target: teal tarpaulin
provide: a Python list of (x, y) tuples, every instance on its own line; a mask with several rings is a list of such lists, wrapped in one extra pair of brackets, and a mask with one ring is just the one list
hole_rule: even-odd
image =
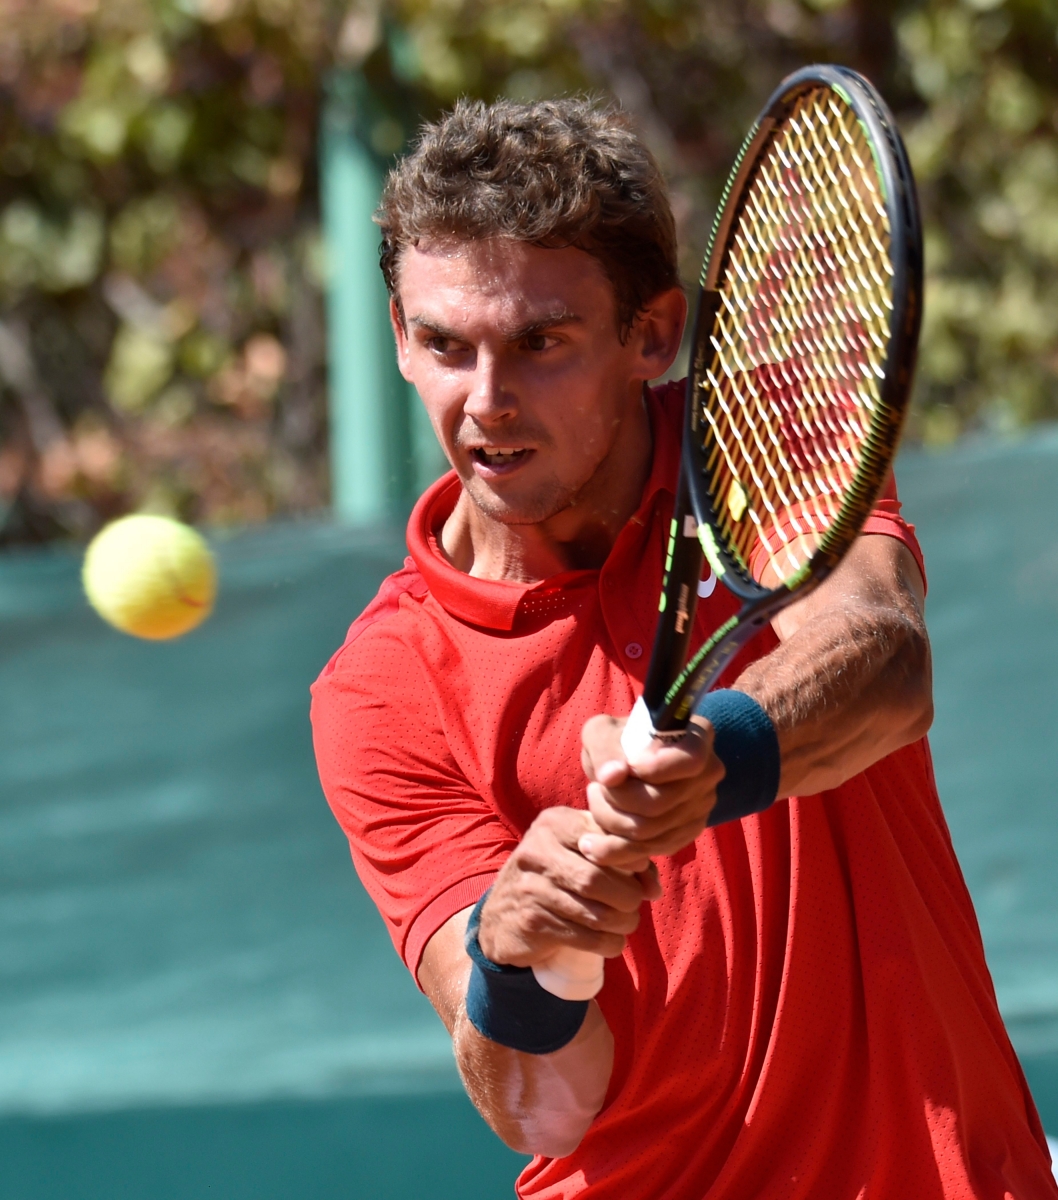
[(217, 544), (223, 589), (217, 611), (203, 629), (172, 645), (136, 642), (104, 627), (80, 598), (77, 558), (62, 551), (0, 557), (0, 1195), (3, 1200), (343, 1200), (402, 1200), (419, 1195), (424, 1176), (437, 1200), (477, 1200), (509, 1194), (520, 1160), (492, 1136), (461, 1095), (446, 1032), (406, 974), (352, 869), (345, 841), (324, 804), (313, 765), (308, 722), (308, 686), (403, 549), (396, 536), (369, 538), (322, 526), (294, 525)]
[[(109, 631), (83, 606), (74, 555), (60, 550), (0, 557), (0, 1160), (14, 1200), (203, 1196), (320, 1198), (413, 1196), (425, 1169), (435, 1197), (505, 1195), (518, 1165), (461, 1100), (445, 1032), (409, 979), (353, 873), (343, 840), (323, 803), (313, 767), (307, 717), (308, 685), (403, 549), (398, 538), (309, 525), (275, 528), (218, 542), (222, 587), (218, 611), (204, 628), (172, 645), (141, 644)], [(927, 551), (938, 713), (932, 739), (942, 797), (980, 917), (999, 998), (1051, 1130), (1058, 1129), (1058, 834), (1051, 819), (1058, 748), (1051, 729), (1058, 706), (1058, 433), (1045, 433), (1019, 444), (964, 446), (942, 457), (905, 455), (898, 474), (902, 497)]]

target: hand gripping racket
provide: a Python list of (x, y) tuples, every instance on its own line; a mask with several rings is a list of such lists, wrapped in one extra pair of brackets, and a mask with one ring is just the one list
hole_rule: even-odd
[[(679, 737), (698, 703), (736, 652), (782, 609), (805, 596), (835, 569), (858, 535), (888, 476), (909, 398), (921, 318), (922, 262), (920, 225), (912, 173), (893, 117), (875, 89), (854, 71), (834, 66), (813, 66), (790, 75), (774, 93), (741, 148), (723, 194), (701, 279), (687, 392), (681, 471), (667, 549), (659, 616), (646, 684), (623, 733), (622, 746), (629, 756), (645, 748), (653, 737)], [(602, 986), (602, 958), (568, 948), (534, 970), (542, 986), (565, 999), (587, 999)], [(740, 612), (723, 624), (687, 662), (704, 556), (714, 575), (743, 603)]]

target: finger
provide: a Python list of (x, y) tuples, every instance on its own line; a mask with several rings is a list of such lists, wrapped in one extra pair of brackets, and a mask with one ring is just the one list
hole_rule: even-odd
[(601, 833), (586, 835), (581, 839), (580, 850), (587, 861), (602, 868), (607, 867), (638, 879), (641, 874), (648, 872), (651, 861), (642, 844)]
[[(575, 925), (596, 932), (623, 935), (631, 932), (638, 926), (639, 906), (627, 911), (621, 911), (604, 904), (555, 888), (548, 887), (545, 880), (528, 881), (517, 899), (517, 912), (512, 915), (497, 911), (496, 921), (508, 929), (516, 929), (526, 942), (534, 944), (560, 936), (565, 926)], [(482, 926), (486, 924), (486, 913), (482, 913)]]
[(629, 766), (634, 776), (652, 783), (663, 783), (691, 777), (705, 769), (711, 762), (713, 770), (722, 770), (722, 765), (713, 753), (714, 732), (711, 723), (701, 717), (692, 717), (682, 737), (675, 741), (654, 739), (647, 748), (629, 760)]
[(615, 870), (606, 864), (594, 863), (578, 851), (574, 854), (575, 864), (565, 871), (563, 880), (552, 877), (549, 882), (584, 906), (595, 907), (625, 914), (636, 913), (647, 896), (643, 885), (634, 873), (630, 873), (627, 869)]
[(549, 900), (545, 893), (550, 888), (556, 893), (567, 894), (626, 913), (636, 912), (646, 897), (642, 884), (628, 872), (605, 869), (587, 860), (579, 850), (577, 838), (588, 832), (598, 833), (599, 829), (588, 813), (576, 812), (577, 822), (562, 821), (559, 831), (543, 827), (526, 838), (513, 855), (513, 866), (521, 875), (521, 889), (530, 891), (535, 899), (547, 907), (552, 905), (554, 897)]
[(589, 783), (586, 789), (589, 813), (598, 822), (597, 812), (611, 811), (631, 817), (660, 817), (683, 802), (686, 797), (685, 791), (687, 780), (659, 788), (635, 779), (631, 779), (618, 787), (605, 787), (598, 782)]
[(628, 765), (628, 777), (656, 786), (680, 782), (702, 776), (708, 777), (714, 786), (725, 774), (725, 766), (713, 751), (711, 741), (689, 745), (682, 740), (676, 744), (662, 744), (656, 742)]
[(601, 815), (609, 811), (630, 817), (652, 819), (665, 817), (687, 803), (697, 803), (705, 812), (713, 806), (716, 788), (723, 777), (719, 771), (707, 771), (698, 776), (659, 785), (649, 784), (637, 779), (630, 779), (617, 787), (605, 787), (597, 782), (588, 783), (586, 790), (589, 812), (594, 821), (601, 823)]
[(657, 866), (652, 860), (647, 869), (636, 873), (636, 877), (644, 888), (648, 900), (654, 901), (663, 895), (663, 890), (660, 880)]
[(625, 936), (638, 926), (639, 906), (626, 913), (566, 892), (541, 877), (513, 872), (506, 880), (502, 871), (481, 913), (479, 940), (483, 951), (492, 961), (522, 966), (531, 964), (561, 945), (575, 945), (608, 955), (621, 952)]
[(601, 955), (603, 959), (619, 959), (625, 952), (627, 938), (618, 934), (600, 934), (581, 925), (568, 925), (560, 939), (561, 944), (577, 950), (588, 950), (589, 953)]
[(592, 782), (595, 778), (595, 768), (588, 750), (586, 747), (582, 746), (581, 753), (581, 766), (587, 778)]
[(546, 855), (548, 848), (553, 840), (570, 849), (575, 849), (580, 836), (594, 827), (594, 822), (589, 812), (560, 806), (543, 809), (537, 817), (520, 844), (519, 850), (527, 850), (535, 847), (538, 853)]
[(695, 840), (705, 827), (707, 817), (704, 817), (672, 830), (663, 836), (643, 842), (629, 840), (603, 833), (587, 834), (580, 841), (579, 848), (584, 857), (594, 864), (620, 870), (639, 872), (645, 869), (645, 860), (674, 854)]
[(612, 762), (625, 763), (625, 757), (620, 742), (621, 734), (627, 720), (606, 715), (598, 715), (589, 719), (582, 728), (582, 764), (589, 779), (596, 778), (598, 770), (603, 764)]
[(674, 829), (691, 823), (699, 818), (708, 816), (715, 804), (715, 790), (684, 789), (669, 798), (675, 802), (657, 813), (636, 813), (615, 808), (608, 800), (607, 793), (596, 785), (590, 785), (588, 792), (589, 811), (600, 831), (632, 841), (645, 842), (663, 836)]
[(622, 760), (607, 760), (595, 768), (594, 779), (607, 788), (620, 786), (630, 777), (630, 771), (627, 763)]
[(519, 938), (516, 934), (508, 933), (494, 947), (488, 948), (482, 941), (482, 950), (492, 961), (519, 967), (530, 966), (544, 961), (561, 946), (587, 951), (607, 958), (618, 957), (623, 953), (626, 943), (625, 935), (590, 930), (580, 925), (562, 922), (554, 927), (547, 938)]
[[(634, 931), (638, 927), (641, 904), (629, 910), (623, 911), (602, 903), (593, 901), (577, 894), (561, 892), (557, 895), (551, 894), (545, 898), (548, 906), (549, 924), (532, 931), (539, 933), (549, 932), (553, 925), (553, 918), (559, 918), (561, 923), (581, 926), (592, 931), (625, 935)], [(530, 920), (529, 925), (531, 929), (534, 923)]]

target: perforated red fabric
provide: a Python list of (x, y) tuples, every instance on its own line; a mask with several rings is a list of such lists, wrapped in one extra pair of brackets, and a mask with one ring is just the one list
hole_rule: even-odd
[[(665, 895), (647, 907), (622, 959), (608, 961), (600, 1003), (616, 1040), (616, 1059), (606, 1106), (574, 1154), (561, 1160), (534, 1159), (518, 1181), (518, 1195), (551, 1200), (1001, 1200), (1057, 1196), (1038, 1119), (998, 1013), (973, 910), (952, 850), (924, 740), (889, 757), (834, 792), (778, 803), (765, 813), (707, 831), (682, 853), (658, 863)], [(651, 398), (655, 461), (643, 500), (600, 571), (571, 571), (533, 586), (474, 580), (452, 568), (437, 550), (435, 535), (459, 494), (454, 475), (439, 481), (420, 501), (408, 527), (410, 558), (357, 621), (313, 688), (313, 725), (320, 775), (328, 800), (347, 835), (359, 876), (378, 905), (398, 951), (414, 973), (428, 938), (452, 915), (475, 902), (539, 811), (551, 805), (585, 806), (578, 743), (582, 723), (597, 712), (628, 713), (647, 669), (679, 453), (681, 386), (669, 385)], [(892, 486), (867, 530), (897, 537), (922, 559)], [(720, 586), (699, 604), (695, 643), (734, 612), (734, 599)], [(776, 644), (770, 631), (761, 634), (730, 667), (721, 685)]]

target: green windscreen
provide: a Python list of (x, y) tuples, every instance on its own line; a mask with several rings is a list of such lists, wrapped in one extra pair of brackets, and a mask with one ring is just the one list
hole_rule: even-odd
[[(445, 1031), (404, 970), (356, 876), (315, 777), (307, 715), (309, 684), (404, 548), (396, 535), (369, 539), (318, 524), (275, 528), (218, 542), (222, 586), (217, 612), (202, 629), (171, 645), (137, 643), (104, 627), (81, 601), (74, 554), (50, 551), (0, 556), (0, 1154), (4, 1194), (23, 1200), (203, 1200), (403, 1200), (429, 1193), (440, 1200), (509, 1196), (520, 1162), (485, 1127), (459, 1091)], [(905, 455), (896, 472), (906, 514), (918, 527), (929, 569), (928, 615), (935, 651), (937, 718), (931, 737), (942, 799), (979, 914), (1001, 1006), (1051, 1132), (1058, 1131), (1058, 829), (1054, 816), (1058, 745), (1052, 729), (1058, 690), (1058, 436), (1045, 434), (1016, 445), (967, 446), (943, 456)]]
[(315, 772), (308, 719), (309, 686), (387, 572), (400, 565), (406, 551), (397, 535), (367, 538), (307, 524), (217, 542), (221, 595), (210, 622), (179, 642), (140, 643), (106, 628), (80, 598), (77, 557), (60, 551), (0, 556), (0, 1195), (8, 1200), (401, 1200), (421, 1196), (423, 1179), (439, 1200), (488, 1200), (509, 1195), (522, 1161), (494, 1137), (461, 1093), (446, 1032), (398, 959), (378, 915), (356, 879), (344, 838), (325, 804)]

